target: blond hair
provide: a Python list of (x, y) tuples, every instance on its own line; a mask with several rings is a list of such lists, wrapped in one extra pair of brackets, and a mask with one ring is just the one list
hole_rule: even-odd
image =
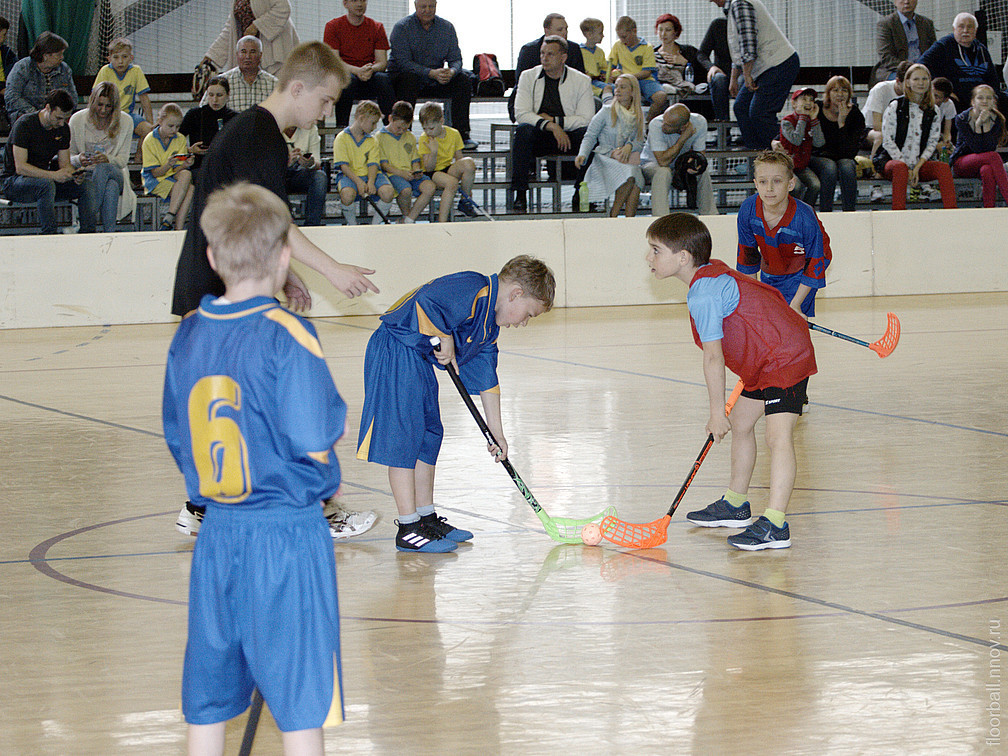
[(532, 298), (542, 303), (546, 312), (552, 308), (555, 294), (555, 277), (549, 267), (539, 259), (526, 255), (519, 255), (508, 261), (502, 268), (498, 275), (498, 280), (504, 282), (512, 282), (520, 285), (524, 295)]
[[(105, 132), (109, 138), (114, 141), (119, 132), (120, 126), (119, 107), (120, 97), (118, 88), (113, 81), (102, 81), (94, 86), (89, 97), (87, 120), (96, 128)], [(111, 106), (111, 110), (107, 123), (99, 122), (95, 109), (97, 102), (100, 97), (107, 97)]]
[[(629, 110), (634, 114), (635, 118), (638, 139), (643, 138), (644, 132), (644, 116), (641, 105), (641, 96), (639, 84), (637, 78), (630, 74), (622, 74), (617, 77), (615, 81), (625, 80), (630, 83), (632, 92), (632, 101)], [(613, 105), (610, 109), (611, 113), (611, 123), (615, 127), (618, 121), (618, 115), (615, 106), (617, 103), (614, 98)]]
[(618, 19), (615, 25), (616, 32), (627, 31), (631, 29), (636, 30), (637, 26), (636, 22), (632, 17), (624, 15), (618, 18)]
[(336, 77), (341, 91), (349, 84), (350, 76), (348, 69), (337, 53), (327, 45), (319, 41), (301, 43), (290, 52), (277, 75), (277, 87), (280, 92), (285, 90), (294, 79), (300, 81), (309, 89), (322, 85), (331, 77)]
[(167, 102), (159, 109), (157, 120), (159, 124), (163, 122), (163, 120), (169, 116), (175, 116), (182, 120), (183, 117), (183, 113), (180, 106), (173, 102)]
[(440, 122), (444, 120), (443, 106), (437, 102), (425, 102), (421, 107), (418, 114), (418, 119), (422, 126), (435, 121)]
[(291, 220), (291, 215), (285, 203), (277, 196), (263, 187), (246, 182), (239, 182), (214, 191), (210, 196), (199, 222), (213, 256), (217, 272), (227, 286), (246, 280), (263, 280), (274, 274), (282, 248), (287, 244)]
[(582, 20), (579, 28), (583, 35), (586, 35), (594, 31), (604, 31), (604, 24), (600, 19), (589, 17)]
[(133, 45), (126, 37), (120, 37), (110, 41), (107, 48), (107, 52), (110, 56), (122, 49), (127, 49), (131, 55), (133, 52)]
[(794, 176), (794, 164), (792, 158), (788, 153), (778, 150), (765, 150), (753, 158), (753, 171), (760, 165), (776, 165), (784, 168), (789, 178)]
[(910, 95), (910, 90), (907, 83), (912, 74), (919, 70), (923, 71), (927, 75), (929, 84), (928, 89), (920, 96), (920, 102), (917, 103), (922, 109), (927, 110), (935, 107), (934, 103), (932, 87), (930, 86), (931, 82), (931, 75), (929, 70), (925, 65), (917, 63), (910, 66), (907, 70), (904, 79), (904, 95), (908, 100), (913, 101)]
[(355, 118), (359, 119), (365, 117), (369, 116), (376, 119), (382, 119), (382, 113), (380, 108), (376, 102), (369, 100), (365, 100), (357, 103), (355, 114)]

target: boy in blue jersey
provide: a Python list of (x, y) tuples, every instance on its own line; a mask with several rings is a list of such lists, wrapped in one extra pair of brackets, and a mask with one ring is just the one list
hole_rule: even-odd
[[(521, 326), (552, 307), (556, 282), (550, 269), (541, 261), (523, 254), (506, 263), (499, 274), (487, 276), (470, 270), (437, 278), (404, 296), (381, 317), (381, 323), (368, 342), (364, 363), (365, 397), (360, 426), (357, 458), (389, 466), (389, 481), (399, 514), (396, 547), (399, 551), (448, 552), (474, 536), (471, 532), (454, 527), (435, 513), (433, 495), (435, 466), (443, 435), (438, 402), (438, 384), (433, 365), (455, 365), (468, 392), (480, 395), (486, 422), (499, 445), (487, 447), (497, 462), (506, 458), (508, 449), (502, 427), (497, 369), (497, 338), (501, 327)], [(440, 351), (435, 351), (429, 339), (440, 337)]]
[(792, 159), (785, 152), (765, 151), (754, 158), (754, 177), (757, 193), (744, 201), (737, 215), (738, 243), (737, 270), (776, 288), (793, 309), (803, 314), (806, 318), (814, 316), (815, 292), (826, 285), (825, 272), (832, 258), (829, 238), (813, 208), (790, 195), (796, 183)]
[(273, 295), (285, 283), (290, 255), (290, 213), (281, 199), (264, 188), (241, 182), (214, 192), (200, 219), (210, 264), (225, 283), (224, 296), (205, 295), (198, 309), (182, 320), (168, 353), (162, 416), (166, 441), (184, 476), (190, 500), (207, 508), (191, 565), (188, 635), (182, 683), (182, 708), (189, 727), (189, 754), (224, 753), (225, 722), (248, 708), (254, 687), (260, 690), (282, 733), (285, 753), (323, 754), (322, 724), (343, 721), (336, 578), (332, 541), (321, 503), (340, 488), (340, 470), (334, 446), (346, 429), (346, 405), (333, 384), (313, 325), (281, 307)]

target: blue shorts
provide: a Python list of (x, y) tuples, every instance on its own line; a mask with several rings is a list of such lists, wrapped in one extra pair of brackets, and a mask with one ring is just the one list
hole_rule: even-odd
[(365, 396), (359, 434), (357, 458), (393, 467), (413, 469), (418, 460), (435, 466), (444, 434), (438, 405), (438, 383), (433, 365), (425, 360), (421, 353), (401, 343), (381, 325), (370, 337), (366, 350), (364, 368)]
[(421, 192), (421, 187), (423, 183), (430, 179), (424, 177), (408, 180), (397, 175), (391, 175), (386, 176), (391, 183), (395, 191), (397, 196), (405, 189), (411, 188), (412, 192), (412, 197), (418, 197)]
[[(339, 174), (337, 188), (338, 191), (344, 188), (352, 188), (356, 193), (357, 189), (356, 184), (349, 177), (342, 173)], [(378, 172), (375, 181), (375, 186), (376, 190), (385, 185), (391, 184), (388, 177), (383, 172)], [(366, 183), (367, 180), (366, 175), (361, 177)]]
[(186, 723), (202, 725), (228, 721), (249, 707), (254, 686), (260, 690), (281, 732), (316, 728), (342, 721), (343, 716), (336, 578), (332, 539), (320, 505), (305, 508), (281, 507), (254, 510), (210, 505), (206, 513), (194, 551), (190, 579), (188, 636), (182, 682), (182, 706)]
[(142, 112), (138, 113), (128, 113), (133, 121), (134, 131), (138, 125), (146, 120)]

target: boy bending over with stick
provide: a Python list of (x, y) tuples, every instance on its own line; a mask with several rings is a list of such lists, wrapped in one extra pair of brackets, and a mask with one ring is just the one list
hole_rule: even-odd
[[(817, 371), (808, 325), (801, 313), (791, 308), (776, 289), (730, 269), (724, 262), (711, 259), (712, 240), (708, 229), (697, 217), (684, 213), (674, 213), (655, 220), (648, 229), (649, 252), (646, 259), (655, 278), (677, 277), (689, 286), (687, 301), (695, 343), (703, 349), (703, 368), (711, 412), (706, 429), (718, 442), (731, 430), (731, 480), (724, 496), (704, 509), (686, 515), (694, 525), (706, 527), (749, 527), (727, 539), (730, 545), (746, 550), (789, 547), (791, 542), (785, 515), (797, 472), (792, 434), (803, 405), (808, 378)], [(763, 515), (753, 523), (747, 494), (756, 459), (755, 423), (766, 414), (766, 440), (771, 454), (769, 503)], [(725, 411), (725, 367), (743, 379), (745, 388), (729, 420)]]
[(291, 252), (291, 218), (285, 202), (267, 189), (242, 182), (213, 192), (199, 221), (207, 240), (207, 260), (226, 285), (223, 296), (205, 295), (198, 310), (182, 320), (170, 347), (164, 387), (163, 418), (165, 439), (184, 477), (191, 502), (207, 507), (192, 559), (187, 643), (182, 684), (182, 710), (189, 727), (189, 754), (224, 754), (225, 723), (249, 707), (254, 686), (259, 688), (282, 734), (286, 754), (324, 754), (322, 726), (343, 721), (334, 550), (321, 502), (338, 490), (341, 476), (334, 446), (346, 429), (346, 405), (334, 385), (312, 324), (280, 306), (274, 295), (285, 283)]
[[(442, 553), (456, 550), (458, 543), (472, 539), (473, 533), (453, 526), (435, 512), (433, 495), (435, 468), (443, 434), (438, 402), (438, 382), (432, 365), (453, 363), (469, 393), (480, 395), (488, 427), (500, 446), (487, 445), (496, 462), (507, 458), (508, 447), (502, 429), (497, 363), (499, 327), (523, 326), (552, 307), (555, 290), (555, 276), (542, 261), (523, 255), (508, 261), (498, 274), (487, 276), (470, 270), (437, 278), (404, 296), (381, 317), (381, 323), (368, 342), (364, 366), (365, 396), (359, 433), (357, 458), (389, 466), (389, 481), (399, 514), (396, 546), (398, 550)], [(429, 339), (440, 337), (440, 349), (436, 352)]]

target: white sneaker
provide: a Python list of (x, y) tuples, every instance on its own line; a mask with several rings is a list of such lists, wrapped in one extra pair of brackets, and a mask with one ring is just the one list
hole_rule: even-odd
[(377, 520), (377, 514), (373, 511), (357, 512), (345, 509), (334, 499), (330, 499), (326, 504), (326, 509), (330, 510), (325, 516), (329, 523), (331, 538), (336, 539), (347, 539), (361, 534), (371, 529)]
[(873, 186), (871, 190), (869, 199), (871, 203), (875, 203), (880, 202), (884, 199), (884, 195), (880, 186)]
[(194, 506), (190, 501), (186, 501), (178, 516), (175, 528), (184, 535), (197, 536), (201, 523), (205, 513), (205, 508)]

